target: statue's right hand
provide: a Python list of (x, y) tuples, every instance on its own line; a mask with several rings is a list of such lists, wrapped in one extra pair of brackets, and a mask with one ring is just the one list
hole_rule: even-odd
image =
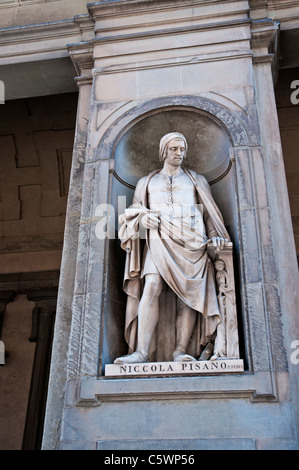
[(152, 214), (146, 214), (142, 217), (141, 222), (142, 225), (147, 229), (153, 229), (158, 228), (158, 227), (160, 223), (160, 219), (155, 215), (151, 213)]

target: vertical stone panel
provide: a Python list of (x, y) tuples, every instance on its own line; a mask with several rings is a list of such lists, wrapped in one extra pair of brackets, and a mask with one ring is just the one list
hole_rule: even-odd
[[(61, 267), (53, 347), (45, 421), (42, 449), (59, 449), (59, 439), (63, 409), (63, 401), (68, 375), (77, 376), (79, 360), (77, 347), (80, 343), (81, 325), (82, 297), (74, 297), (74, 293), (76, 270), (76, 258), (78, 243), (82, 198), (83, 174), (86, 149), (91, 89), (91, 80), (87, 78), (82, 83), (79, 89), (77, 119), (73, 152), (66, 218), (63, 253)], [(69, 343), (72, 337), (71, 328), (75, 338), (70, 345), (69, 359), (67, 356)]]
[(246, 293), (247, 299), (249, 335), (250, 342), (252, 363), (254, 372), (265, 370), (269, 370), (270, 366), (269, 357), (269, 337), (267, 329), (267, 322), (265, 316), (265, 308), (264, 289), (262, 283), (258, 282), (254, 283), (248, 283), (246, 286)]
[(84, 318), (85, 304), (85, 296), (81, 294), (76, 294), (78, 295), (74, 295), (72, 305), (72, 319), (70, 335), (70, 339), (68, 347), (68, 355), (67, 374), (67, 378), (78, 377), (80, 371), (82, 335)]
[(99, 342), (100, 336), (100, 330), (104, 306), (103, 298), (104, 298), (103, 293), (89, 293), (86, 295), (85, 306), (85, 312), (83, 334), (84, 340), (82, 346), (81, 371), (81, 375), (97, 376), (98, 372), (99, 350), (100, 346)]
[(247, 148), (237, 150), (235, 153), (236, 171), (237, 178), (238, 198), (238, 206), (240, 210), (254, 207), (254, 200), (252, 184), (251, 180), (250, 155), (250, 150)]
[(279, 289), (277, 285), (272, 284), (266, 284), (266, 290), (265, 295), (268, 307), (269, 315), (269, 331), (271, 343), (271, 351), (273, 363), (273, 369), (275, 372), (280, 371), (287, 371), (288, 369), (287, 353), (286, 346), (287, 346), (283, 332), (284, 332), (282, 315), (280, 297)]
[(236, 168), (239, 208), (241, 243), (241, 251), (245, 300), (248, 310), (248, 316), (246, 322), (248, 322), (250, 337), (253, 370), (266, 370), (273, 367), (271, 358), (276, 356), (276, 349), (280, 350), (280, 367), (285, 368), (285, 352), (282, 335), (278, 331), (282, 331), (281, 310), (277, 287), (277, 270), (274, 252), (274, 243), (272, 231), (271, 213), (268, 204), (267, 183), (264, 168), (264, 156), (260, 147), (245, 150), (240, 149), (235, 152), (236, 158)]
[[(106, 208), (109, 211), (109, 189), (110, 183), (109, 160), (98, 160), (94, 162), (85, 163), (81, 213), (81, 220), (79, 234), (75, 285), (75, 301), (73, 306), (75, 318), (72, 326), (73, 330), (70, 347), (71, 355), (69, 362), (69, 374), (79, 373), (85, 375), (96, 375), (98, 370), (99, 343), (101, 319), (103, 314), (102, 307), (106, 292), (106, 274), (107, 268), (106, 245), (109, 232), (105, 233)], [(83, 355), (75, 352), (78, 346)], [(97, 223), (104, 226), (97, 230)], [(74, 342), (72, 338), (74, 334)]]
[(240, 251), (243, 262), (243, 275), (246, 283), (249, 282), (260, 282), (262, 277), (260, 261), (260, 254), (258, 236), (258, 228), (256, 224), (256, 214), (255, 209), (246, 209), (239, 212), (241, 231), (240, 229), (241, 240)]

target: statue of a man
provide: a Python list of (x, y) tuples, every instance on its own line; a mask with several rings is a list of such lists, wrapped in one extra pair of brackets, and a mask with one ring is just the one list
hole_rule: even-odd
[[(119, 233), (122, 248), (126, 250), (126, 261), (124, 281), (124, 289), (127, 294), (125, 337), (129, 347), (129, 354), (118, 358), (114, 362), (119, 364), (147, 362), (152, 339), (159, 317), (164, 313), (159, 311), (159, 298), (165, 283), (177, 297), (176, 328), (176, 337), (172, 361), (189, 361), (196, 360), (193, 355), (188, 354), (188, 346), (196, 323), (200, 330), (197, 335), (199, 347), (195, 353), (199, 354), (215, 338), (221, 318), (217, 297), (213, 264), (207, 253), (207, 243), (212, 240), (215, 247), (221, 250), (230, 239), (223, 222), (222, 216), (212, 197), (208, 183), (204, 177), (181, 167), (187, 152), (187, 140), (182, 134), (174, 132), (164, 136), (160, 142), (160, 159), (164, 162), (162, 170), (157, 170), (140, 179), (137, 184), (132, 205), (120, 217), (121, 226)], [(142, 256), (139, 234), (139, 223), (146, 229), (146, 242)], [(222, 351), (224, 338), (218, 338), (217, 344)], [(167, 327), (164, 338), (167, 342)], [(218, 353), (214, 350), (214, 357)]]

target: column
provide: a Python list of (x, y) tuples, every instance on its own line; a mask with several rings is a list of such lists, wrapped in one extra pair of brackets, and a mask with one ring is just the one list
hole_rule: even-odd
[(297, 423), (299, 423), (299, 408), (298, 395), (299, 386), (298, 365), (293, 364), (290, 359), (292, 352), (292, 343), (299, 338), (298, 295), (298, 270), (295, 246), (285, 172), (274, 91), (273, 76), (275, 72), (273, 61), (274, 55), (270, 53), (275, 50), (279, 23), (266, 19), (260, 19), (252, 25), (252, 46), (254, 54), (254, 70), (256, 83), (258, 112), (261, 128), (261, 138), (263, 146), (265, 177), (271, 214), (271, 231), (276, 262), (278, 285), (278, 293), (281, 306), (281, 315), (284, 326), (283, 330), (289, 363), (290, 383), (290, 391), (294, 404), (295, 413), (297, 413)]
[(78, 243), (81, 210), (83, 179), (85, 156), (87, 141), (87, 132), (90, 113), (90, 100), (92, 84), (92, 77), (91, 72), (93, 64), (92, 57), (92, 50), (88, 43), (80, 43), (69, 46), (69, 51), (77, 73), (76, 81), (79, 89), (77, 118), (74, 145), (66, 218), (64, 244), (61, 268), (56, 317), (48, 396), (43, 439), (43, 449), (53, 450), (59, 446), (59, 438), (63, 405), (64, 391), (66, 383), (67, 353), (72, 317), (72, 307), (76, 266), (76, 258)]

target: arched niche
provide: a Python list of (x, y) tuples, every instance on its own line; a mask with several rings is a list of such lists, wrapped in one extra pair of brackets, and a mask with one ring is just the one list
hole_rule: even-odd
[(229, 163), (229, 149), (231, 145), (228, 135), (217, 122), (204, 113), (200, 113), (196, 110), (177, 107), (173, 109), (163, 109), (144, 117), (127, 130), (118, 143), (114, 151), (115, 167), (117, 174), (131, 185), (136, 185), (138, 179), (161, 166), (159, 159), (159, 142), (162, 136), (170, 132), (179, 131), (187, 138), (188, 146), (188, 153), (184, 165), (200, 174), (202, 174), (211, 182), (219, 178), (227, 168)]
[[(110, 201), (115, 209), (116, 221), (123, 209), (131, 204), (135, 186), (138, 180), (153, 170), (162, 167), (159, 157), (159, 144), (161, 137), (169, 132), (178, 131), (185, 135), (188, 143), (188, 151), (184, 166), (205, 176), (210, 185), (213, 196), (222, 213), (237, 253), (239, 248), (238, 239), (234, 168), (231, 163), (231, 150), (234, 145), (234, 137), (230, 134), (226, 125), (218, 118), (205, 110), (189, 106), (166, 106), (150, 110), (133, 119), (122, 128), (111, 144), (111, 157), (114, 161), (114, 169), (111, 186)], [(102, 364), (113, 362), (114, 358), (127, 352), (123, 334), (124, 328), (126, 298), (122, 290), (122, 284), (124, 268), (124, 253), (120, 248), (116, 233), (115, 240), (109, 240), (109, 257), (107, 293), (107, 309), (104, 321), (102, 356)]]

